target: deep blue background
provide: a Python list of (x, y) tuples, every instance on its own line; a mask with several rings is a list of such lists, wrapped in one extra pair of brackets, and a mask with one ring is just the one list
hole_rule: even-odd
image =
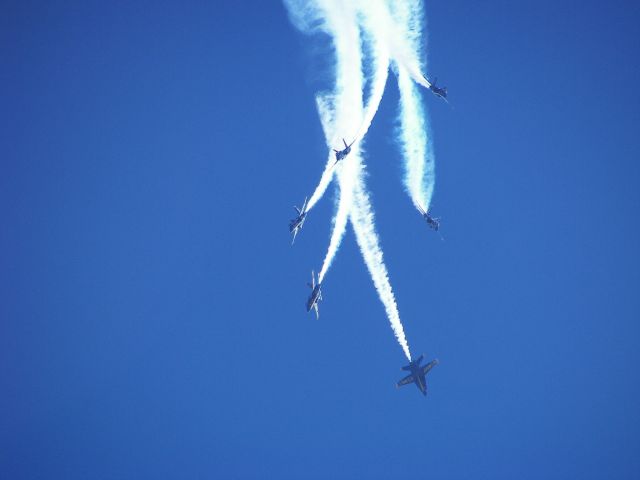
[(370, 186), (387, 263), (412, 352), (441, 359), (429, 377), (430, 394), (425, 400), (413, 386), (395, 390), (403, 361), (350, 230), (326, 280), (320, 322), (304, 312), (310, 269), (319, 269), (330, 236), (333, 188), (312, 213), (292, 249), (287, 229), (293, 205), (313, 191), (327, 155), (312, 95), (327, 79), (327, 47), (294, 31), (280, 2), (245, 2), (3, 2), (0, 18), (0, 297), (0, 477), (5, 478), (399, 478), (640, 478), (640, 354), (639, 107), (640, 5), (631, 1), (431, 2), (427, 5), (429, 70), (449, 87), (452, 108), (425, 93), (434, 136), (438, 176), (433, 208), (443, 219), (444, 242), (421, 221), (403, 190), (400, 154), (394, 142), (398, 94), (393, 76), (366, 142)]

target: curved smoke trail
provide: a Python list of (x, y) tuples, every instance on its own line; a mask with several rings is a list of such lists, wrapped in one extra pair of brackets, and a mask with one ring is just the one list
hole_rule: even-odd
[(354, 5), (336, 0), (318, 0), (314, 2), (301, 0), (284, 0), (294, 24), (303, 31), (311, 32), (319, 30), (330, 35), (335, 53), (335, 84), (332, 92), (320, 94), (315, 98), (329, 151), (327, 162), (319, 183), (311, 196), (307, 205), (307, 211), (311, 210), (324, 194), (335, 173), (335, 159), (332, 148), (342, 149), (342, 138), (355, 133), (358, 126), (362, 121), (362, 76), (361, 66), (362, 62), (360, 30), (357, 20), (357, 10)]
[[(358, 146), (357, 142), (352, 148), (352, 152), (346, 159), (341, 162), (340, 169), (338, 173), (340, 193), (337, 212), (333, 220), (334, 226), (329, 246), (318, 280), (322, 282), (338, 250), (345, 232), (349, 211), (352, 200), (353, 181), (357, 173), (355, 166), (360, 163)], [(356, 138), (360, 139), (365, 136), (373, 120), (381, 102), (388, 75), (389, 61), (383, 48), (379, 48), (374, 58), (376, 66), (371, 94), (364, 114), (364, 118)]]
[(370, 201), (362, 180), (362, 166), (360, 170), (354, 190), (354, 200), (350, 216), (358, 244), (376, 289), (384, 307), (393, 331), (407, 358), (411, 362), (411, 355), (399, 314), (396, 302), (389, 279), (378, 237), (374, 224), (374, 216)]
[[(330, 147), (341, 140), (339, 136), (346, 131), (354, 131), (353, 126), (362, 122), (362, 93), (363, 83), (360, 29), (356, 18), (357, 12), (352, 8), (343, 9), (336, 0), (324, 0), (322, 4), (328, 33), (331, 35), (335, 52), (336, 64), (335, 90), (332, 94), (318, 95), (317, 100), (318, 110), (327, 142)], [(339, 197), (337, 210), (333, 220), (333, 227), (328, 249), (317, 281), (322, 282), (338, 250), (345, 232), (352, 196), (351, 186), (353, 174), (352, 161), (359, 154), (355, 144), (351, 153), (339, 165), (335, 165), (335, 159), (331, 151), (325, 172), (309, 203), (310, 208), (320, 199), (336, 171), (338, 172)]]
[(435, 165), (433, 151), (429, 142), (430, 132), (428, 122), (422, 107), (421, 93), (416, 87), (413, 80), (428, 89), (430, 84), (423, 76), (420, 61), (420, 48), (422, 40), (422, 26), (424, 22), (424, 14), (421, 0), (406, 0), (401, 2), (390, 2), (390, 11), (396, 31), (393, 56), (398, 77), (398, 85), (400, 93), (399, 138), (404, 159), (404, 184), (415, 207), (419, 210), (427, 211), (430, 206), (435, 184)]
[(398, 66), (398, 82), (400, 93), (400, 140), (403, 152), (405, 169), (404, 182), (408, 192), (416, 208), (428, 211), (433, 193), (435, 180), (435, 165), (431, 151), (427, 149), (427, 138), (428, 130), (421, 102), (421, 95), (408, 73), (403, 67)]
[[(332, 92), (319, 94), (316, 99), (318, 111), (330, 152), (321, 178), (307, 205), (307, 212), (321, 199), (333, 177), (337, 176), (339, 197), (328, 249), (319, 276), (319, 282), (323, 280), (340, 246), (348, 220), (352, 223), (358, 244), (395, 335), (407, 358), (412, 360), (375, 227), (373, 210), (364, 183), (364, 168), (359, 143), (365, 136), (379, 107), (387, 81), (391, 59), (397, 69), (400, 94), (400, 140), (405, 161), (405, 185), (416, 207), (428, 209), (433, 191), (434, 179), (434, 165), (426, 131), (427, 124), (421, 105), (421, 97), (413, 82), (428, 88), (431, 84), (422, 76), (419, 56), (423, 17), (421, 0), (391, 1), (387, 0), (284, 0), (292, 21), (297, 28), (306, 33), (321, 31), (330, 35), (335, 53), (335, 84)], [(362, 105), (363, 87), (362, 58), (374, 73), (366, 109)], [(350, 142), (355, 142), (349, 155), (336, 165), (332, 148), (343, 149), (341, 142), (343, 137)], [(362, 45), (370, 47), (371, 57), (363, 57)]]

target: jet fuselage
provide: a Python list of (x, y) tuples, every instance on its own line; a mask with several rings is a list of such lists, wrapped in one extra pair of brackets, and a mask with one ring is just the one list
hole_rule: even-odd
[(309, 312), (314, 306), (318, 301), (321, 293), (321, 284), (317, 284), (313, 289), (311, 294), (307, 302), (307, 312)]
[(410, 364), (401, 369), (411, 373), (402, 379), (397, 384), (397, 388), (414, 382), (423, 395), (427, 395), (427, 389), (425, 376), (433, 367), (439, 363), (437, 359), (430, 362), (425, 366), (421, 366), (420, 364), (423, 358), (422, 354), (419, 358), (414, 361), (410, 362)]
[(306, 212), (302, 212), (297, 218), (293, 219), (290, 223), (290, 230), (291, 234), (294, 230), (301, 228), (303, 224), (306, 217)]

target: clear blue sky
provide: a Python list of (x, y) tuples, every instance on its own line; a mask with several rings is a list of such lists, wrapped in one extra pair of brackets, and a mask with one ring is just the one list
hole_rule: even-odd
[(262, 478), (531, 478), (640, 478), (640, 290), (639, 5), (629, 1), (429, 2), (427, 10), (430, 73), (448, 86), (453, 107), (424, 94), (436, 143), (437, 181), (433, 208), (442, 218), (443, 242), (421, 221), (403, 190), (399, 152), (393, 138), (398, 96), (394, 76), (366, 141), (372, 195), (385, 256), (412, 352), (441, 359), (430, 375), (427, 399), (413, 387), (394, 388), (404, 361), (350, 231), (326, 280), (319, 322), (304, 311), (310, 269), (319, 268), (328, 243), (334, 188), (312, 212), (293, 249), (287, 228), (292, 208), (314, 189), (327, 154), (312, 95), (327, 79), (325, 48), (294, 31), (279, 1), (4, 2), (0, 19), (1, 90), (0, 166), (0, 477), (13, 479)]

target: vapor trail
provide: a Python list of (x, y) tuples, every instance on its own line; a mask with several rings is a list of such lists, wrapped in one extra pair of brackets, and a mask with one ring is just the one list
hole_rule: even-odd
[[(354, 132), (363, 119), (362, 93), (363, 85), (361, 39), (356, 10), (345, 6), (336, 0), (321, 0), (320, 4), (322, 9), (326, 32), (331, 35), (335, 52), (335, 87), (333, 93), (327, 93), (317, 96), (316, 102), (329, 149), (336, 145), (347, 132)], [(351, 154), (336, 166), (335, 159), (331, 151), (323, 176), (310, 201), (310, 208), (321, 198), (332, 177), (337, 174), (338, 178), (339, 196), (337, 211), (332, 221), (333, 227), (328, 249), (318, 279), (322, 282), (338, 250), (345, 232), (352, 196), (352, 188), (354, 173), (352, 163), (354, 158), (359, 155), (358, 147), (354, 144)]]
[(388, 3), (390, 15), (386, 18), (392, 18), (394, 32), (391, 50), (398, 78), (398, 85), (400, 93), (399, 141), (404, 159), (404, 185), (415, 207), (427, 211), (430, 205), (435, 183), (435, 165), (432, 148), (428, 141), (430, 133), (427, 120), (423, 111), (421, 93), (414, 83), (416, 82), (427, 89), (431, 84), (423, 77), (421, 64), (422, 28), (424, 24), (424, 15), (421, 0), (405, 0), (401, 2), (392, 2)]
[(399, 314), (392, 288), (390, 284), (386, 267), (384, 263), (383, 256), (374, 224), (374, 217), (369, 198), (362, 181), (362, 173), (359, 174), (354, 190), (354, 199), (350, 217), (358, 244), (378, 294), (383, 304), (392, 329), (408, 360), (411, 361), (411, 355)]
[(360, 153), (356, 151), (351, 153), (349, 157), (353, 156), (353, 161), (344, 160), (338, 173), (339, 193), (338, 208), (332, 221), (333, 227), (329, 245), (322, 267), (317, 280), (322, 284), (322, 282), (335, 257), (345, 233), (350, 210), (353, 199), (353, 179), (355, 175), (354, 168), (355, 163), (359, 160)]
[[(338, 166), (339, 196), (338, 209), (333, 220), (334, 226), (329, 245), (318, 280), (322, 282), (338, 250), (345, 232), (349, 211), (352, 201), (352, 195), (353, 186), (357, 173), (357, 167), (361, 162), (358, 142), (353, 147), (352, 153)], [(384, 91), (388, 75), (389, 60), (383, 45), (379, 44), (374, 49), (374, 55), (373, 62), (375, 66), (375, 72), (371, 92), (359, 131), (356, 137), (359, 141), (365, 136), (379, 107)], [(372, 40), (369, 34), (367, 39)]]
[(332, 92), (317, 94), (316, 101), (325, 136), (329, 154), (321, 179), (308, 202), (307, 211), (311, 210), (322, 197), (336, 172), (333, 148), (342, 148), (342, 138), (355, 134), (362, 120), (362, 63), (360, 31), (357, 20), (357, 10), (354, 5), (338, 0), (318, 0), (314, 1), (294, 0), (284, 0), (293, 23), (301, 30), (310, 33), (318, 30), (330, 35), (335, 53), (335, 82)]
[[(373, 210), (364, 183), (364, 167), (359, 144), (366, 134), (375, 116), (383, 96), (391, 59), (398, 70), (402, 104), (400, 125), (406, 166), (405, 183), (410, 194), (420, 203), (430, 196), (428, 185), (423, 180), (431, 170), (425, 166), (426, 137), (416, 129), (425, 125), (423, 112), (419, 106), (420, 99), (410, 78), (428, 87), (428, 82), (422, 78), (417, 52), (421, 33), (418, 25), (421, 14), (421, 3), (416, 0), (389, 1), (384, 0), (284, 0), (292, 21), (302, 32), (322, 31), (331, 37), (335, 55), (335, 84), (332, 91), (317, 94), (316, 101), (328, 148), (342, 148), (340, 140), (356, 141), (350, 154), (336, 165), (331, 150), (320, 181), (308, 203), (308, 211), (319, 201), (334, 177), (338, 180), (338, 202), (330, 242), (319, 276), (322, 282), (340, 246), (348, 220), (352, 223), (358, 244), (395, 335), (407, 358), (412, 359), (388, 276), (374, 222)], [(363, 109), (363, 58), (373, 75), (367, 107)], [(369, 47), (369, 57), (362, 54), (362, 45)], [(411, 138), (411, 134), (418, 134), (418, 140)]]
[(426, 123), (421, 101), (421, 95), (408, 73), (402, 66), (398, 66), (398, 84), (400, 92), (400, 140), (404, 158), (405, 171), (404, 182), (408, 192), (416, 208), (426, 211), (429, 209), (434, 188), (435, 178), (435, 166), (431, 149), (427, 149), (427, 136), (429, 131)]

